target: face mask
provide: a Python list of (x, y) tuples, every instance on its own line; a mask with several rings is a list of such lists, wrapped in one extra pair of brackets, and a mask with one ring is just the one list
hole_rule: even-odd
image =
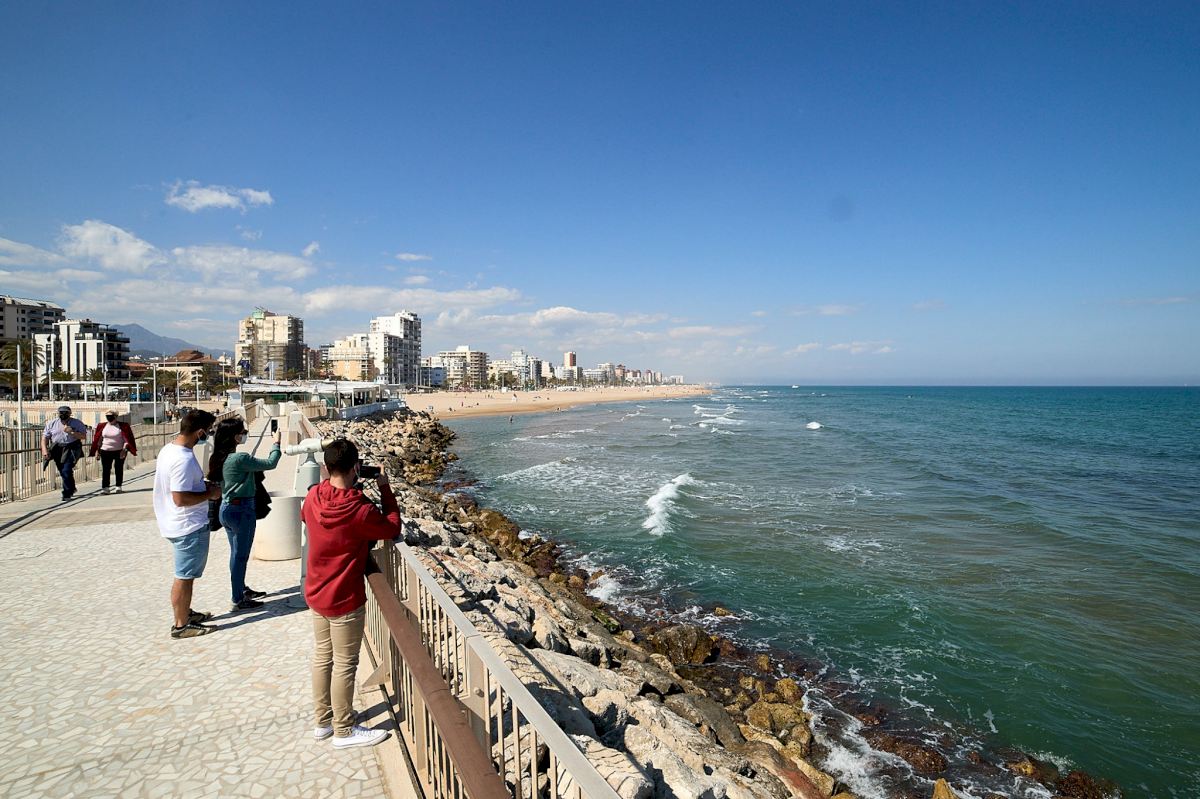
[(64, 422), (68, 420), (70, 418), (70, 414), (64, 414), (60, 413), (59, 415), (59, 419)]
[(248, 436), (247, 432), (237, 435), (236, 440), (239, 445), (247, 442)]
[(107, 421), (111, 423), (116, 421), (117, 417), (116, 415), (107, 415), (106, 417)]
[(196, 443), (201, 443), (207, 441), (207, 431), (201, 433)]

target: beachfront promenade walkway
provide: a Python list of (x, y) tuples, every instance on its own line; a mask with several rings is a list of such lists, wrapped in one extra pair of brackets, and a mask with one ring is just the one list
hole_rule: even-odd
[[(214, 533), (206, 575), (197, 582), (193, 608), (215, 612), (218, 632), (196, 639), (171, 640), (168, 595), (172, 574), (170, 545), (158, 535), (151, 505), (153, 462), (127, 475), (124, 494), (100, 496), (98, 483), (80, 484), (80, 499), (61, 505), (55, 495), (0, 506), (0, 717), (0, 797), (34, 797), (387, 797), (376, 749), (337, 750), (313, 739), (309, 668), (311, 635), (308, 611), (288, 604), (299, 592), (299, 561), (250, 562), (247, 579), (254, 587), (271, 592), (262, 611), (229, 615), (228, 546), (224, 532)], [(359, 707), (369, 712), (368, 726), (392, 726), (378, 691), (361, 695)], [(391, 797), (412, 796), (411, 784), (397, 783), (389, 770)]]

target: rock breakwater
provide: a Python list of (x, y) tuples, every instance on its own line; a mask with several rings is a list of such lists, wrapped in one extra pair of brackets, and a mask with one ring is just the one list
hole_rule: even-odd
[[(875, 748), (893, 754), (895, 762), (885, 767), (898, 788), (889, 795), (949, 799), (957, 794), (943, 777), (948, 765), (938, 746), (895, 723), (888, 708), (859, 703), (851, 685), (839, 686), (824, 667), (783, 652), (754, 652), (692, 624), (629, 616), (590, 597), (587, 589), (604, 575), (570, 567), (557, 543), (526, 532), (497, 510), (479, 507), (461, 484), (437, 483), (455, 457), (449, 449), (456, 435), (424, 412), (401, 411), (348, 422), (315, 422), (323, 436), (343, 435), (358, 443), (364, 460), (387, 468), (405, 518), (405, 538), (454, 601), (624, 799), (663, 797), (854, 799), (849, 786), (818, 766), (829, 753), (829, 735), (819, 734), (802, 685), (824, 680), (825, 693), (841, 697), (845, 719)], [(1078, 771), (1059, 776), (1021, 752), (1009, 752), (1007, 761), (977, 757), (980, 773), (1008, 770), (1060, 797), (1112, 796), (1113, 789)]]

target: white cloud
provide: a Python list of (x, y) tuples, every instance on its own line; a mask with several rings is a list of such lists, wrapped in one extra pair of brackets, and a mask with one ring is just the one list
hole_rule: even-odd
[(791, 356), (795, 356), (807, 353), (819, 349), (821, 345), (817, 342), (809, 342), (800, 344), (784, 352), (784, 355)]
[(946, 308), (946, 303), (939, 299), (930, 299), (918, 302), (912, 305), (912, 310), (919, 312), (925, 312), (939, 310)]
[(696, 325), (671, 328), (666, 334), (672, 339), (697, 338), (727, 338), (747, 335), (754, 332), (757, 328), (746, 326), (723, 326)]
[(149, 267), (166, 262), (164, 254), (151, 244), (116, 226), (97, 220), (87, 220), (81, 224), (64, 226), (60, 249), (64, 255), (74, 258), (81, 258), (98, 262), (106, 269), (133, 272), (145, 272)]
[(310, 258), (321, 250), (319, 242), (314, 240), (302, 249), (302, 255), (306, 258)]
[(407, 262), (429, 261), (433, 260), (431, 255), (405, 252), (400, 252), (394, 256), (396, 260)]
[(431, 279), (425, 275), (415, 274), (404, 278), (404, 284), (412, 286), (420, 286), (428, 284)]
[(222, 277), (256, 279), (259, 273), (272, 274), (280, 278), (301, 279), (316, 271), (308, 260), (291, 254), (224, 245), (202, 245), (186, 247), (176, 247), (171, 252), (180, 268), (194, 270), (209, 278)]
[(66, 259), (60, 255), (34, 246), (0, 237), (0, 265), (27, 267), (36, 267), (51, 266), (63, 263)]
[(243, 227), (239, 225), (234, 227), (239, 231), (240, 236), (243, 240), (250, 241), (256, 241), (261, 239), (263, 234), (263, 230), (256, 230)]
[(748, 345), (739, 345), (733, 352), (733, 357), (764, 357), (770, 355), (776, 351), (777, 347), (773, 345), (763, 344), (752, 344)]
[(751, 316), (758, 318), (762, 318), (768, 316), (768, 312), (764, 310), (756, 310), (751, 313)]
[(195, 180), (184, 183), (179, 181), (172, 184), (165, 200), (167, 204), (194, 213), (205, 209), (222, 208), (230, 208), (245, 212), (247, 206), (270, 206), (275, 202), (269, 191), (216, 185), (202, 186)]
[(464, 289), (445, 291), (421, 288), (395, 289), (378, 286), (330, 286), (307, 292), (303, 298), (305, 312), (315, 314), (327, 313), (336, 310), (362, 310), (381, 314), (394, 313), (396, 309), (405, 308), (421, 313), (439, 312), (447, 308), (473, 309), (493, 307), (521, 299), (521, 294), (517, 290), (500, 286), (481, 289)]
[(886, 354), (894, 351), (890, 341), (854, 341), (830, 345), (827, 349), (831, 351), (843, 351), (855, 355), (866, 353), (877, 354)]
[(806, 306), (795, 309), (792, 313), (798, 316), (812, 315), (829, 316), (841, 316), (850, 315), (858, 312), (862, 306), (843, 304), (824, 304), (816, 306)]

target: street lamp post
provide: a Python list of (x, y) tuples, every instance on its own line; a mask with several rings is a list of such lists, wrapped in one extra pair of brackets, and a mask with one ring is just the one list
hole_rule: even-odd
[(53, 382), (54, 360), (54, 354), (55, 334), (49, 333), (47, 341), (47, 360), (48, 398), (52, 403), (54, 399)]
[(158, 366), (157, 362), (152, 363), (153, 379), (153, 398), (154, 420), (155, 425), (159, 424), (158, 407), (157, 380), (157, 370)]

